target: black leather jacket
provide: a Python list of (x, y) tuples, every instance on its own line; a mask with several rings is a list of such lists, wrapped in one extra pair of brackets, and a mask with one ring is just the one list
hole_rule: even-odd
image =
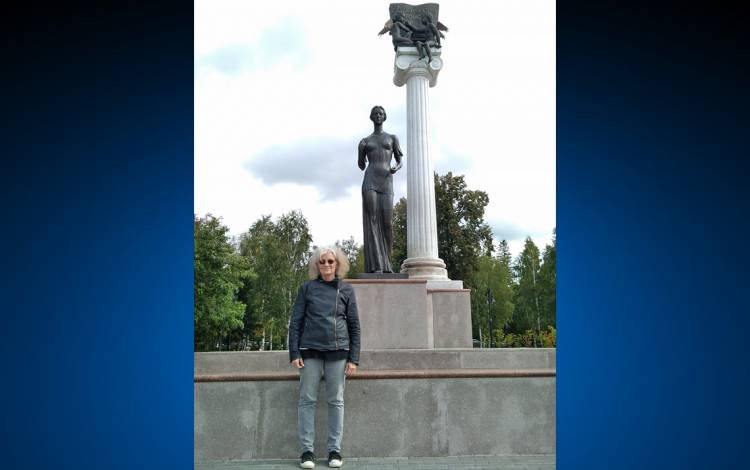
[(300, 349), (306, 348), (322, 351), (349, 350), (348, 361), (358, 364), (360, 349), (360, 327), (355, 292), (351, 285), (342, 282), (337, 278), (328, 282), (319, 277), (317, 279), (305, 282), (300, 288), (292, 312), (289, 327), (289, 349), (290, 361), (301, 357)]

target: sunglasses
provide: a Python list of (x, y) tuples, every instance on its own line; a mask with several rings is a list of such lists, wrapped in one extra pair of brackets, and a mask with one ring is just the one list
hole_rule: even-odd
[(332, 265), (337, 261), (330, 259), (326, 259), (328, 260), (319, 260), (319, 264), (323, 265), (327, 264)]

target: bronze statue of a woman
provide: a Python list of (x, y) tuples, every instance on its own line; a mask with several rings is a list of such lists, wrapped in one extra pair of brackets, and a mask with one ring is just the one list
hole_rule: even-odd
[[(387, 119), (384, 107), (376, 106), (371, 109), (370, 118), (374, 125), (374, 132), (360, 141), (358, 149), (358, 165), (361, 170), (365, 170), (362, 192), (365, 273), (392, 273), (390, 257), (393, 243), (392, 217), (393, 213), (393, 190), (392, 175), (402, 167), (402, 153), (397, 136), (383, 132), (383, 122)], [(390, 165), (392, 157), (396, 163), (395, 167)]]

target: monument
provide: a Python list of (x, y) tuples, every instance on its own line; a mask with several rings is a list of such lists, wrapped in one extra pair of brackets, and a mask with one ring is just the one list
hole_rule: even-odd
[[(432, 163), (430, 153), (428, 89), (436, 85), (438, 75), (443, 66), (441, 55), (441, 38), (449, 29), (437, 20), (440, 6), (434, 3), (414, 6), (395, 2), (389, 6), (390, 18), (378, 34), (382, 36), (387, 32), (391, 35), (395, 53), (395, 59), (393, 83), (400, 87), (406, 85), (407, 117), (407, 258), (402, 264), (401, 272), (407, 274), (409, 279), (423, 279), (428, 281), (428, 287), (462, 289), (463, 283), (459, 280), (449, 280), (445, 263), (439, 258), (438, 251), (436, 213)], [(378, 251), (378, 245), (368, 246), (369, 233), (366, 226), (364, 236), (365, 254)], [(366, 269), (368, 273), (377, 271)]]
[[(409, 275), (409, 279), (424, 279), (430, 281), (444, 281), (440, 283), (431, 282), (431, 286), (462, 288), (462, 282), (449, 282), (445, 263), (438, 257), (438, 250), (433, 168), (430, 153), (430, 137), (428, 88), (436, 86), (438, 75), (442, 68), (440, 30), (448, 31), (446, 27), (438, 21), (439, 5), (434, 3), (416, 6), (400, 4), (390, 4), (390, 32), (399, 31), (400, 38), (396, 47), (393, 82), (398, 87), (406, 85), (407, 119), (407, 257), (400, 269)], [(402, 33), (400, 29), (406, 29), (409, 33)], [(399, 27), (403, 22), (407, 28)]]
[[(438, 256), (436, 212), (433, 170), (430, 153), (428, 89), (435, 86), (438, 74), (443, 67), (440, 37), (447, 27), (438, 22), (439, 6), (433, 3), (415, 6), (397, 3), (389, 6), (390, 17), (378, 35), (390, 32), (395, 51), (393, 84), (400, 87), (406, 85), (407, 128), (406, 155), (402, 151), (398, 138), (383, 131), (386, 112), (380, 107), (373, 107), (370, 117), (374, 125), (373, 133), (359, 142), (359, 169), (365, 169), (365, 161), (369, 162), (362, 185), (365, 274), (349, 280), (355, 289), (361, 313), (363, 349), (423, 349), (472, 347), (470, 303), (470, 291), (463, 288), (463, 281), (448, 279), (446, 265)], [(393, 205), (392, 176), (402, 166), (402, 157), (407, 168), (407, 258), (401, 265), (401, 279), (390, 273)], [(396, 166), (389, 166), (392, 159), (396, 161)]]

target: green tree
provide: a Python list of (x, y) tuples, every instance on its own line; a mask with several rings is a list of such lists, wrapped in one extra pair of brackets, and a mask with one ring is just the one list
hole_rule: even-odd
[[(541, 330), (541, 317), (542, 313), (540, 279), (540, 251), (531, 238), (527, 236), (523, 250), (517, 257), (514, 264), (514, 274), (517, 280), (514, 292), (514, 303), (515, 307), (513, 320), (509, 330), (514, 333), (523, 333), (527, 330), (532, 330), (538, 334)], [(536, 347), (536, 339), (533, 343)]]
[(264, 216), (253, 224), (248, 231), (240, 237), (240, 253), (258, 276), (246, 282), (241, 292), (241, 297), (247, 305), (245, 313), (243, 336), (256, 344), (259, 349), (282, 348), (286, 345), (289, 316), (299, 287), (307, 278), (307, 265), (310, 255), (310, 246), (312, 239), (307, 221), (301, 212), (293, 211), (280, 217), (275, 223), (270, 216)]
[(495, 286), (491, 286), (493, 290), (494, 301), (495, 329), (493, 332), (499, 340), (502, 335), (502, 331), (512, 320), (515, 307), (513, 300), (513, 289), (514, 285), (512, 265), (511, 266), (512, 258), (508, 244), (505, 239), (500, 241), (495, 259), (495, 270), (492, 275), (496, 282)]
[(542, 263), (539, 274), (541, 318), (542, 322), (542, 329), (545, 329), (545, 324), (556, 328), (556, 229), (553, 229), (552, 245), (546, 245), (542, 255)]
[(483, 256), (490, 256), (493, 250), (492, 232), (489, 226), (484, 220), (484, 211), (490, 200), (484, 191), (468, 189), (462, 175), (455, 176), (449, 171), (445, 176), (434, 175), (439, 257), (446, 263), (449, 278), (464, 281), (471, 286), (472, 276), (479, 266), (479, 259)]
[(230, 242), (227, 234), (228, 228), (221, 223), (221, 219), (208, 214), (203, 219), (194, 214), (194, 350), (202, 351), (221, 349), (231, 331), (242, 329), (245, 304), (237, 300), (237, 294), (244, 281), (253, 279), (252, 272), (242, 258), (238, 256)]
[(391, 259), (392, 269), (394, 273), (400, 272), (401, 265), (407, 257), (407, 203), (406, 198), (402, 197), (394, 207), (393, 216), (393, 229), (394, 235)]
[(507, 242), (503, 239), (498, 246), (498, 254), (494, 258), (486, 255), (480, 258), (478, 270), (473, 274), (471, 296), (473, 337), (478, 339), (483, 346), (500, 346), (504, 337), (503, 328), (512, 321), (513, 309), (513, 278), (510, 262), (511, 258)]
[(358, 274), (364, 272), (364, 254), (362, 245), (358, 245), (355, 241), (353, 235), (350, 238), (342, 241), (336, 241), (335, 245), (342, 249), (346, 255), (350, 264), (350, 268), (347, 277), (351, 278)]

